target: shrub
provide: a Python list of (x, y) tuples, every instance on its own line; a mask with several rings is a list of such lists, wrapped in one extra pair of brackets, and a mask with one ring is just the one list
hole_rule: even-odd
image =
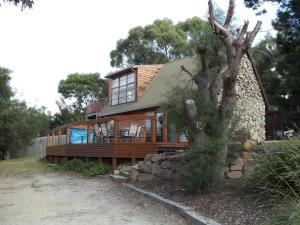
[(238, 143), (233, 143), (228, 146), (227, 162), (226, 163), (227, 165), (237, 158), (242, 153), (243, 149), (243, 148), (242, 144)]
[(58, 166), (57, 168), (58, 170), (69, 171), (73, 171), (78, 173), (82, 173), (87, 176), (91, 176), (102, 175), (106, 174), (111, 171), (111, 166), (106, 164), (87, 163), (83, 162), (84, 161), (77, 159), (75, 159), (68, 162), (68, 163), (63, 166)]
[(256, 163), (253, 171), (250, 175), (249, 179), (250, 183), (257, 187), (265, 193), (270, 195), (273, 197), (287, 198), (289, 197), (293, 198), (299, 196), (300, 192), (300, 138), (295, 138), (295, 139), (267, 147), (265, 147), (264, 153), (260, 153), (256, 154)]
[(272, 220), (270, 224), (273, 225), (299, 225), (300, 223), (300, 201), (294, 200), (290, 200), (277, 214)]
[(219, 179), (218, 179), (220, 168), (225, 166), (223, 161), (222, 163), (218, 154), (223, 147), (224, 142), (218, 139), (214, 138), (215, 139), (211, 138), (206, 140), (202, 145), (196, 146), (191, 147), (187, 155), (189, 162), (187, 170), (182, 176), (182, 182), (186, 192), (190, 193), (194, 193), (200, 189), (218, 187), (216, 186), (222, 185), (218, 183)]

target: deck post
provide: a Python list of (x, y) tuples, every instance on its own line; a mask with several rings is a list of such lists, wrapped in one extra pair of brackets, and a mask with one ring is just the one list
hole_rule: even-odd
[(179, 143), (180, 141), (180, 137), (179, 132), (180, 131), (176, 130), (176, 143)]
[(66, 144), (69, 144), (69, 131), (70, 131), (68, 126), (66, 129)]
[(112, 159), (112, 168), (113, 170), (117, 169), (117, 160), (114, 156)]
[(133, 167), (136, 163), (136, 158), (132, 158), (132, 165)]
[(52, 143), (50, 144), (54, 145), (54, 130), (52, 130)]
[(101, 164), (103, 163), (102, 157), (99, 157), (98, 159), (98, 163)]
[(114, 131), (113, 136), (113, 141), (115, 144), (118, 143), (118, 138), (119, 124), (119, 120), (114, 119), (114, 129), (113, 133)]
[(151, 119), (151, 127), (152, 141), (154, 144), (156, 141), (156, 119)]
[(87, 143), (90, 144), (90, 131), (91, 129), (90, 124), (87, 124)]
[(60, 145), (61, 143), (61, 130), (62, 129), (58, 128), (58, 137), (57, 141), (58, 139), (57, 144)]
[(168, 142), (168, 128), (167, 117), (166, 113), (164, 113), (163, 124), (163, 142), (166, 143)]

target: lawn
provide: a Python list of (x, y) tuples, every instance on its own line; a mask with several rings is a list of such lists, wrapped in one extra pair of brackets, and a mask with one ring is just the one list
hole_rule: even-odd
[(27, 157), (9, 160), (0, 161), (0, 175), (4, 175), (9, 174), (13, 175), (22, 174), (29, 174), (42, 172), (46, 172), (51, 170), (52, 169), (47, 166), (47, 164), (40, 162), (37, 157), (33, 156), (29, 156), (31, 157)]

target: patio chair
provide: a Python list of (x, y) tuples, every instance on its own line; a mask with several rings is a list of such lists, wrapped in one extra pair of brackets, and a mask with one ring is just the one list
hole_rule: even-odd
[(98, 142), (96, 143), (100, 142), (101, 138), (101, 129), (98, 124), (99, 123), (95, 123), (94, 126), (95, 133), (94, 138), (95, 142)]
[(104, 140), (109, 140), (109, 142), (111, 142), (112, 136), (108, 133), (106, 125), (106, 123), (101, 123), (100, 125), (101, 129), (101, 133), (103, 140), (104, 143), (106, 141)]
[(128, 131), (128, 135), (124, 136), (123, 137), (123, 141), (125, 140), (132, 141), (134, 137), (135, 138), (136, 137), (138, 128), (139, 125), (134, 123), (131, 123)]
[(137, 131), (135, 137), (135, 139), (138, 143), (140, 136), (141, 132), (141, 128), (143, 128), (139, 125), (138, 124)]

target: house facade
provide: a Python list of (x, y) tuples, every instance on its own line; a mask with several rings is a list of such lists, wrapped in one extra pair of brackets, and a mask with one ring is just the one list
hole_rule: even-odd
[[(172, 124), (168, 123), (167, 116), (160, 111), (160, 105), (166, 100), (167, 93), (173, 88), (178, 85), (186, 85), (191, 82), (190, 77), (181, 70), (181, 65), (183, 65), (191, 71), (197, 72), (195, 59), (189, 57), (165, 64), (161, 65), (144, 65), (136, 66), (121, 70), (106, 76), (109, 80), (109, 96), (105, 106), (101, 107), (101, 110), (92, 114), (88, 114), (86, 118), (93, 118), (92, 115), (98, 118), (103, 118), (118, 115), (151, 115), (156, 117), (156, 141), (164, 143), (185, 143), (187, 140), (185, 133), (178, 132)], [(259, 143), (265, 140), (265, 116), (269, 106), (267, 99), (260, 81), (260, 79), (251, 56), (247, 53), (242, 59), (236, 87), (237, 103), (236, 109), (234, 113), (234, 120), (233, 125), (235, 130), (243, 130), (248, 132), (253, 141)], [(141, 136), (144, 141), (151, 139), (151, 121), (137, 121), (142, 128)], [(119, 126), (128, 127), (132, 121), (127, 121)], [(219, 92), (221, 97), (222, 87)], [(113, 127), (112, 123), (107, 125)]]

